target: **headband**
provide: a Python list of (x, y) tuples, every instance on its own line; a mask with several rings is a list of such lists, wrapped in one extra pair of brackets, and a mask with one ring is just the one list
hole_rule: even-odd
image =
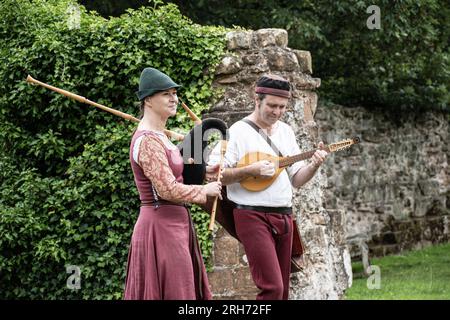
[(257, 93), (266, 94), (283, 97), (290, 98), (290, 84), (288, 81), (275, 79), (265, 76), (263, 76), (257, 81), (255, 91)]

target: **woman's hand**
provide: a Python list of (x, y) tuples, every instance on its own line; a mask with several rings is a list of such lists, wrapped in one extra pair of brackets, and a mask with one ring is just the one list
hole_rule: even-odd
[[(219, 164), (215, 164), (217, 165), (206, 166), (206, 169), (205, 180), (208, 182), (214, 181), (218, 179), (218, 177), (220, 166)], [(222, 170), (220, 180), (222, 179), (223, 175), (222, 176), (223, 170), (222, 168)]]
[(212, 182), (205, 185), (204, 186), (206, 193), (207, 196), (215, 197), (217, 196), (222, 200), (221, 192), (222, 186), (221, 182)]

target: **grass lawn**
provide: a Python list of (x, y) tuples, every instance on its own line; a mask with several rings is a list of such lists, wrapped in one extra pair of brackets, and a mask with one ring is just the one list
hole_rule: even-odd
[[(353, 282), (352, 287), (348, 289), (345, 295), (345, 300), (407, 300), (411, 299), (416, 300), (450, 300), (450, 244), (442, 244), (422, 249), (424, 250), (406, 252), (400, 255), (388, 256), (380, 258), (371, 259), (371, 266), (379, 266), (379, 289), (373, 288), (377, 286), (375, 278), (377, 272), (373, 270), (368, 278), (362, 274), (363, 270), (362, 263), (358, 262), (353, 263)], [(367, 287), (372, 286), (372, 290)]]

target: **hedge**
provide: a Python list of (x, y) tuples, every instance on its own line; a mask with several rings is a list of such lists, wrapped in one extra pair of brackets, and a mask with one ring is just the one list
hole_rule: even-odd
[[(197, 115), (207, 108), (214, 94), (211, 88), (214, 70), (225, 50), (225, 28), (200, 26), (181, 15), (176, 5), (162, 5), (156, 0), (154, 6), (129, 11), (120, 17), (105, 19), (70, 0), (3, 0), (0, 5), (0, 82), (0, 219), (0, 299), (121, 299), (123, 291), (129, 242), (139, 210), (138, 198), (128, 158), (129, 144), (135, 125), (110, 114), (72, 100), (43, 88), (25, 83), (28, 74), (42, 81), (86, 97), (91, 100), (137, 116), (138, 112), (136, 92), (141, 70), (149, 65), (162, 70), (183, 85), (179, 94)], [(209, 257), (212, 245), (207, 232), (207, 214), (194, 206), (193, 213), (205, 259)], [(186, 131), (193, 126), (186, 114), (180, 111), (176, 118), (171, 118), (168, 125), (172, 130)], [(79, 266), (81, 274), (80, 290), (70, 289), (71, 275), (67, 266)]]

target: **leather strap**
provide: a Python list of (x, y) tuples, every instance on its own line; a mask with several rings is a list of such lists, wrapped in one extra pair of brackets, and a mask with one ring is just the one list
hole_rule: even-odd
[(264, 131), (257, 125), (252, 121), (247, 118), (245, 118), (241, 120), (251, 126), (254, 130), (260, 134), (263, 138), (275, 152), (278, 156), (283, 157), (282, 153), (279, 150), (270, 138), (270, 137), (266, 135)]

